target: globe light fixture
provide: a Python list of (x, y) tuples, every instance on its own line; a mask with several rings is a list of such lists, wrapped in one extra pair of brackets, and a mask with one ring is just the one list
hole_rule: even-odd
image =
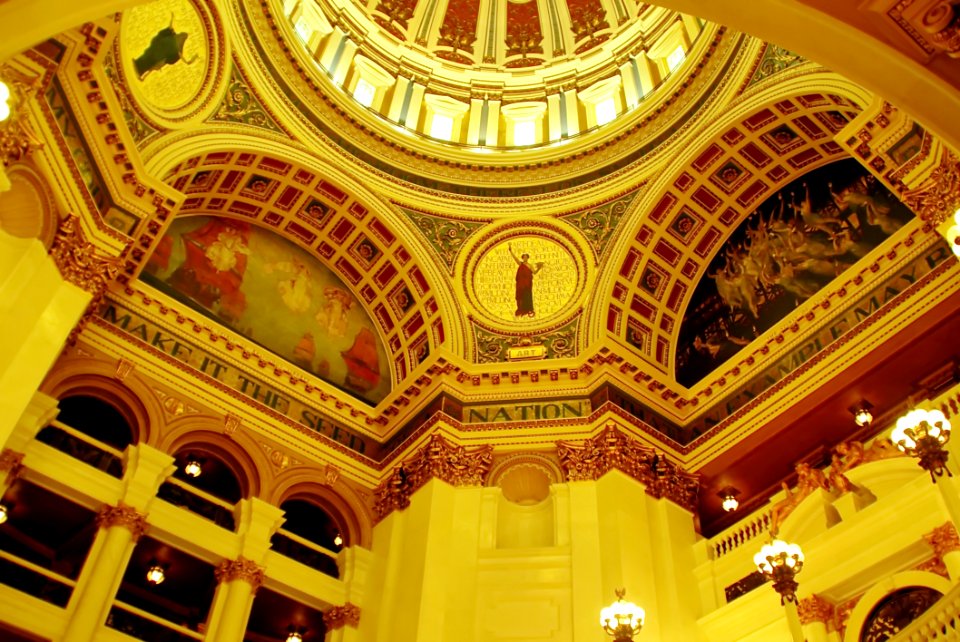
[(754, 562), (759, 570), (765, 577), (773, 582), (773, 588), (781, 597), (781, 605), (790, 602), (797, 603), (796, 592), (798, 585), (794, 577), (803, 568), (804, 556), (799, 546), (776, 539), (762, 547), (760, 551), (754, 556)]
[(721, 499), (721, 505), (724, 511), (729, 512), (735, 511), (739, 506), (739, 502), (736, 497), (740, 494), (740, 491), (735, 488), (729, 486), (716, 493)]
[(854, 420), (857, 426), (862, 427), (872, 424), (873, 416), (870, 410), (873, 406), (869, 401), (862, 400), (857, 404), (856, 404), (849, 409), (854, 416)]
[(8, 518), (8, 507), (4, 504), (0, 504), (0, 525), (6, 522)]
[(153, 585), (160, 585), (165, 579), (165, 571), (163, 567), (155, 561), (152, 561), (147, 571), (146, 576), (147, 582)]
[(335, 546), (339, 547), (343, 545), (343, 540), (342, 536), (338, 533), (337, 533), (333, 541)]
[(202, 466), (199, 460), (193, 457), (189, 457), (183, 469), (185, 474), (193, 478), (199, 477), (202, 472)]
[(633, 636), (639, 633), (643, 626), (645, 618), (645, 610), (630, 602), (624, 601), (625, 589), (616, 589), (617, 600), (609, 606), (605, 607), (601, 610), (600, 622), (604, 632), (613, 637), (614, 642), (628, 642), (633, 640)]
[(305, 632), (307, 630), (301, 627), (296, 627), (292, 625), (288, 627), (288, 634), (284, 642), (303, 642), (303, 635)]
[(942, 412), (937, 410), (914, 409), (898, 419), (890, 437), (891, 441), (902, 451), (908, 455), (919, 459), (919, 465), (930, 473), (932, 481), (945, 473), (949, 476), (953, 476), (947, 467), (948, 453), (944, 448), (950, 437), (951, 425)]

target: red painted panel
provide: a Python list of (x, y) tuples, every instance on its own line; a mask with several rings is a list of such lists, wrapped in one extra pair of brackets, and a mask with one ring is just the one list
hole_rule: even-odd
[(654, 249), (654, 253), (665, 260), (672, 266), (676, 265), (681, 255), (680, 251), (668, 242), (660, 238)]

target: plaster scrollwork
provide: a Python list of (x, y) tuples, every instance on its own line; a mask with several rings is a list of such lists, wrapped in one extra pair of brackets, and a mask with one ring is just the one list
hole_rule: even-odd
[(435, 434), (426, 445), (394, 469), (386, 480), (375, 489), (374, 511), (378, 519), (382, 519), (395, 510), (402, 510), (409, 506), (411, 494), (435, 477), (454, 486), (479, 486), (483, 484), (492, 464), (493, 447), (489, 445), (469, 448), (451, 443), (439, 434)]
[(360, 618), (360, 607), (348, 602), (341, 606), (335, 606), (331, 608), (323, 613), (323, 619), (324, 625), (327, 631), (336, 630), (348, 625), (352, 627), (358, 627)]
[(657, 498), (666, 498), (688, 510), (695, 511), (699, 485), (698, 476), (684, 471), (677, 465), (669, 461), (663, 453), (642, 444), (611, 425), (598, 435), (581, 443), (557, 442), (557, 452), (566, 481), (597, 480), (611, 470), (619, 470), (645, 485), (646, 493)]
[(104, 506), (96, 516), (96, 523), (99, 528), (107, 529), (115, 527), (125, 528), (131, 532), (134, 542), (138, 541), (146, 532), (148, 528), (146, 516), (131, 506), (121, 503), (116, 506)]
[(224, 560), (219, 564), (215, 570), (215, 577), (218, 583), (224, 583), (240, 580), (250, 584), (255, 593), (262, 584), (264, 579), (264, 571), (262, 567), (253, 561), (242, 557), (234, 560)]

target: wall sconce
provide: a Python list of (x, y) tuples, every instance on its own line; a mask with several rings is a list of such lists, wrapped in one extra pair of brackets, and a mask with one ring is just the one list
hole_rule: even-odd
[(303, 642), (303, 636), (306, 632), (306, 628), (302, 627), (297, 627), (291, 624), (288, 628), (288, 634), (286, 638), (285, 637), (285, 642)]
[(772, 580), (774, 589), (781, 597), (781, 604), (788, 602), (797, 602), (796, 591), (798, 587), (795, 577), (803, 567), (804, 557), (802, 551), (798, 545), (775, 539), (771, 543), (764, 545), (754, 557), (754, 562), (759, 570), (767, 579)]
[(613, 637), (614, 642), (629, 642), (633, 640), (633, 636), (641, 632), (645, 619), (645, 610), (630, 602), (624, 601), (625, 589), (618, 589), (614, 591), (617, 597), (615, 602), (601, 610), (600, 622), (604, 632)]
[(943, 413), (939, 410), (931, 410), (915, 409), (897, 420), (896, 426), (891, 433), (890, 439), (899, 449), (908, 455), (919, 459), (919, 465), (930, 473), (932, 481), (936, 482), (936, 477), (942, 476), (945, 471), (948, 477), (953, 475), (946, 466), (949, 454), (944, 447), (949, 442), (951, 426)]
[(147, 582), (155, 586), (161, 584), (165, 579), (165, 565), (159, 564), (156, 560), (152, 560), (146, 574)]
[(853, 414), (855, 423), (860, 427), (866, 426), (872, 423), (873, 419), (873, 416), (870, 410), (874, 406), (868, 401), (862, 400), (849, 408), (850, 412)]
[(741, 492), (732, 486), (728, 486), (718, 492), (717, 494), (722, 500), (721, 506), (725, 512), (734, 512), (739, 506), (739, 502), (736, 497)]
[(202, 472), (202, 465), (201, 460), (189, 455), (183, 469), (185, 475), (194, 478), (199, 477)]
[(0, 503), (0, 524), (5, 523), (8, 519), (8, 507), (4, 504)]

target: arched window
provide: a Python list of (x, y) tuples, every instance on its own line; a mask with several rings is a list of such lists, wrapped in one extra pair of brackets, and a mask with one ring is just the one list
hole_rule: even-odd
[(334, 516), (310, 500), (295, 498), (283, 502), (280, 507), (285, 511), (285, 521), (283, 527), (273, 536), (272, 545), (277, 552), (334, 577), (339, 577), (339, 571), (336, 561), (336, 553), (349, 544), (346, 540), (347, 535), (345, 530)]
[(236, 525), (234, 515), (236, 503), (246, 496), (245, 487), (228, 457), (217, 451), (198, 445), (181, 448), (174, 456), (176, 469), (172, 476), (161, 486), (158, 495), (162, 499), (202, 516), (229, 530), (234, 530)]
[(93, 396), (80, 395), (64, 398), (59, 402), (60, 412), (57, 419), (40, 431), (36, 439), (115, 477), (121, 477), (123, 473), (122, 453), (130, 444), (135, 442), (135, 431), (123, 413), (108, 402)]

